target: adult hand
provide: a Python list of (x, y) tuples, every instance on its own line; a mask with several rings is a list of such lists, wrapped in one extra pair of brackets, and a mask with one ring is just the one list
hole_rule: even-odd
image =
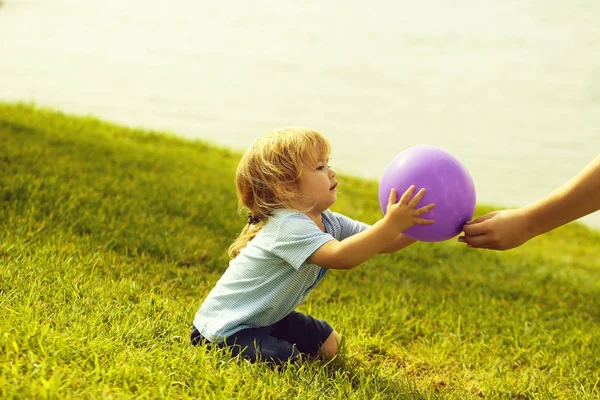
[(518, 247), (533, 237), (527, 213), (521, 209), (516, 209), (512, 210), (504, 210), (492, 212), (467, 223), (463, 226), (464, 236), (459, 237), (458, 241), (465, 243), (470, 247), (498, 250), (506, 250)]

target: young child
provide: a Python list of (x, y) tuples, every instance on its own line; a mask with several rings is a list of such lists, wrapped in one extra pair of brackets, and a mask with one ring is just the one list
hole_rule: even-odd
[(337, 182), (335, 173), (328, 164), (330, 144), (319, 132), (300, 128), (283, 128), (258, 138), (245, 153), (236, 171), (237, 196), (241, 204), (249, 210), (248, 222), (229, 249), (231, 260), (228, 268), (204, 301), (194, 319), (191, 340), (193, 345), (230, 346), (234, 355), (240, 354), (251, 361), (263, 360), (277, 364), (300, 360), (301, 354), (326, 359), (334, 358), (341, 340), (340, 335), (326, 322), (295, 311), (330, 269), (351, 269), (379, 253), (394, 252), (415, 242), (400, 233), (416, 224), (429, 224), (434, 222), (419, 217), (433, 208), (433, 204), (415, 209), (425, 192), (423, 188), (411, 199), (415, 189), (412, 185), (396, 204), (396, 192), (391, 190), (386, 216), (370, 226), (328, 210), (336, 201)]

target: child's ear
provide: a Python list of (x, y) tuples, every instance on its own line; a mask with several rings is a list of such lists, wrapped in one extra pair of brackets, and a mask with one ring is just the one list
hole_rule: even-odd
[(295, 183), (289, 183), (277, 182), (274, 188), (274, 192), (277, 198), (287, 203), (292, 202), (296, 197), (297, 188)]

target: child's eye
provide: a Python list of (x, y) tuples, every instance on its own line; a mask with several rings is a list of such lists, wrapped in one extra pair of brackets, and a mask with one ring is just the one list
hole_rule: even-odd
[(319, 171), (323, 170), (325, 167), (323, 166), (318, 166), (316, 169)]

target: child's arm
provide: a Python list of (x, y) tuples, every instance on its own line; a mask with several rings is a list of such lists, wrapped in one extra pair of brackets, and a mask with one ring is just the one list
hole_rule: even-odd
[(390, 253), (398, 251), (411, 245), (417, 241), (402, 234), (399, 234), (396, 238), (383, 249), (379, 252), (380, 254), (385, 253)]
[(430, 224), (434, 221), (419, 218), (434, 207), (433, 203), (418, 209), (414, 209), (426, 192), (422, 188), (413, 199), (409, 201), (415, 186), (411, 186), (403, 195), (398, 203), (395, 203), (396, 195), (394, 188), (390, 194), (386, 215), (371, 227), (342, 241), (332, 240), (326, 243), (318, 249), (308, 258), (308, 262), (330, 269), (352, 269), (388, 247), (397, 239), (401, 232), (416, 224), (421, 225)]

